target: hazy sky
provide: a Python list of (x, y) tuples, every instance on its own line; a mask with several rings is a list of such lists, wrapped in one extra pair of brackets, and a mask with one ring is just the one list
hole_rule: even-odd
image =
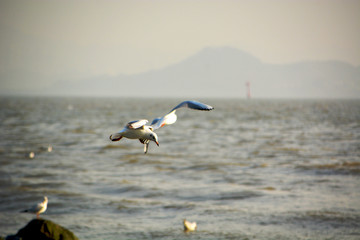
[(80, 79), (95, 75), (104, 75), (131, 74), (159, 68), (175, 63), (195, 53), (205, 47), (218, 46), (231, 46), (247, 52), (268, 63), (289, 63), (307, 60), (341, 60), (357, 66), (360, 65), (360, 1), (342, 0), (303, 0), (299, 1), (289, 0), (255, 0), (243, 1), (213, 0), (131, 0), (127, 1), (115, 0), (34, 1), (0, 0), (0, 75), (8, 76), (14, 73), (37, 74), (53, 81), (63, 78)]

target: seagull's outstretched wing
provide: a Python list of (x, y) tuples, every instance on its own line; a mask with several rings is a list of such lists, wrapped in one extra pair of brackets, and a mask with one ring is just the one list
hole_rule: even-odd
[(151, 124), (154, 130), (162, 127), (165, 125), (169, 125), (175, 123), (177, 119), (177, 117), (175, 113), (177, 109), (185, 107), (188, 108), (192, 109), (197, 110), (209, 111), (213, 109), (213, 107), (209, 105), (195, 101), (185, 101), (183, 102), (182, 102), (172, 109), (169, 113), (162, 117), (154, 119)]
[(178, 109), (184, 107), (196, 110), (202, 110), (209, 111), (213, 109), (213, 107), (209, 105), (195, 101), (183, 101), (183, 102), (179, 104), (170, 111), (169, 113), (173, 112), (173, 111)]

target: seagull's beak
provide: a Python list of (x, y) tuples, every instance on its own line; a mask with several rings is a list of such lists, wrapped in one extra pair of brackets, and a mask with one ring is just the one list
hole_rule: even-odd
[(157, 140), (156, 142), (157, 146), (159, 146), (159, 142)]

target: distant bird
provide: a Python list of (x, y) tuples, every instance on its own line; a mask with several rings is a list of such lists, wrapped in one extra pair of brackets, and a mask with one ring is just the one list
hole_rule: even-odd
[(37, 217), (38, 220), (40, 214), (46, 211), (48, 202), (48, 199), (45, 195), (44, 197), (44, 201), (34, 205), (30, 208), (22, 211), (22, 212), (35, 213)]
[(47, 149), (48, 152), (52, 152), (53, 148), (50, 144)]
[(184, 231), (188, 232), (191, 231), (195, 231), (197, 227), (197, 226), (196, 222), (190, 222), (185, 219), (183, 221), (184, 227)]
[(145, 125), (149, 120), (143, 119), (129, 122), (122, 130), (118, 132), (111, 135), (110, 138), (111, 141), (118, 141), (124, 137), (130, 139), (138, 139), (144, 146), (144, 152), (146, 155), (148, 148), (150, 141), (155, 142), (159, 147), (158, 137), (154, 130), (158, 129), (166, 125), (169, 125), (175, 123), (177, 119), (177, 115), (175, 113), (177, 109), (182, 108), (188, 108), (196, 110), (202, 110), (209, 111), (213, 109), (213, 107), (209, 105), (195, 101), (184, 101), (179, 104), (170, 111), (169, 113), (162, 117), (156, 118), (153, 120), (150, 126)]
[(33, 159), (35, 157), (35, 153), (34, 152), (30, 152), (29, 154), (29, 158)]

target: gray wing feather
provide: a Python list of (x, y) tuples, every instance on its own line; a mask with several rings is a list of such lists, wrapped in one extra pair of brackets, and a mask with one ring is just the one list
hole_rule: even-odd
[(37, 203), (39, 204), (36, 204), (29, 208), (25, 210), (22, 211), (24, 212), (37, 213), (43, 206), (43, 204), (41, 203)]

